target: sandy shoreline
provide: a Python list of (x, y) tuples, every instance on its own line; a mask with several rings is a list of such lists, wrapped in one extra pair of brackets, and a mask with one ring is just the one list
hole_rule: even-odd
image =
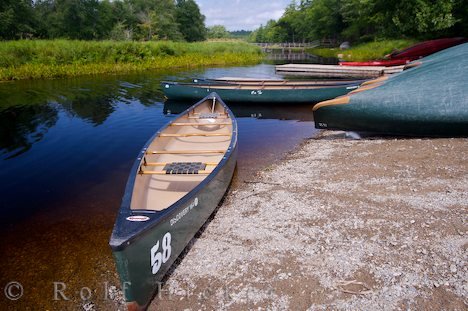
[(357, 140), (345, 139), (343, 132), (322, 132), (318, 137), (308, 140), (283, 161), (254, 176), (243, 186), (231, 192), (213, 219), (168, 279), (161, 294), (151, 303), (150, 310), (188, 309), (195, 310), (266, 310), (312, 310), (335, 309), (387, 310), (402, 309), (439, 309), (462, 310), (468, 308), (468, 270), (466, 265), (468, 240), (468, 139), (403, 139), (381, 138)]

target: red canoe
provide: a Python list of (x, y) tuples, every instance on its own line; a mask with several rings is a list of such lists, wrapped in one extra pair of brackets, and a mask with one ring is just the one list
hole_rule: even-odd
[(386, 56), (393, 60), (407, 59), (410, 59), (414, 60), (434, 53), (447, 48), (464, 43), (468, 42), (468, 39), (463, 37), (457, 37), (455, 38), (446, 38), (433, 40), (422, 42), (405, 49), (401, 51), (396, 51)]
[(394, 66), (405, 65), (411, 61), (413, 59), (397, 59), (395, 60), (378, 60), (374, 61), (354, 62), (339, 62), (340, 65), (345, 66), (386, 66), (384, 67)]

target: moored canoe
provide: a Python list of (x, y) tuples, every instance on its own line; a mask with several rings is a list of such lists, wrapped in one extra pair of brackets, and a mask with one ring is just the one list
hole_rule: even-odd
[(402, 58), (404, 59), (386, 60), (362, 61), (361, 62), (355, 61), (353, 62), (349, 61), (345, 61), (339, 62), (339, 65), (344, 66), (385, 66), (383, 67), (396, 66), (405, 65), (411, 62), (412, 59)]
[(283, 65), (278, 65), (275, 67), (278, 74), (293, 76), (305, 76), (321, 78), (332, 78), (355, 79), (375, 78), (385, 74), (391, 74), (400, 72), (405, 69), (405, 65), (388, 67), (382, 66), (349, 66), (331, 65), (309, 64), (287, 64)]
[(400, 59), (412, 59), (412, 60), (427, 56), (445, 49), (461, 44), (468, 42), (468, 39), (463, 37), (457, 37), (453, 38), (445, 38), (433, 40), (425, 41), (414, 45), (400, 51), (396, 51), (386, 56), (386, 58), (389, 58), (393, 60)]
[(110, 241), (111, 246), (127, 303), (128, 309), (142, 309), (148, 305), (165, 274), (189, 242), (213, 212), (224, 195), (231, 181), (236, 163), (237, 149), (237, 124), (233, 114), (217, 94), (212, 93), (187, 110), (161, 129), (147, 142), (135, 161), (131, 171)]
[(344, 79), (326, 80), (317, 79), (313, 80), (303, 80), (295, 79), (291, 80), (283, 79), (262, 79), (237, 77), (224, 77), (222, 78), (199, 78), (193, 79), (193, 83), (208, 84), (240, 84), (245, 86), (249, 85), (252, 86), (256, 86), (260, 87), (265, 85), (288, 86), (286, 85), (303, 86), (307, 86), (311, 85), (320, 86), (351, 84), (358, 84), (364, 82), (368, 80), (362, 79), (358, 79), (348, 80)]
[(165, 96), (172, 100), (190, 100), (199, 99), (203, 97), (208, 93), (215, 91), (227, 102), (246, 102), (269, 103), (313, 103), (337, 97), (346, 94), (351, 91), (358, 88), (361, 81), (356, 83), (331, 85), (253, 85), (238, 83), (240, 84), (214, 83), (188, 83), (166, 82), (161, 83)]

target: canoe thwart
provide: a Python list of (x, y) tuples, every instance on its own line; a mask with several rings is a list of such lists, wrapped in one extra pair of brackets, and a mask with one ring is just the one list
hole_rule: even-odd
[(224, 153), (227, 151), (225, 150), (161, 150), (157, 151), (147, 151), (146, 154), (203, 154), (220, 153)]
[[(167, 166), (165, 165), (172, 163), (170, 162), (147, 162), (146, 158), (144, 158), (144, 162), (143, 165), (146, 166)], [(205, 164), (207, 166), (215, 166), (219, 164), (218, 162), (206, 162), (202, 163)]]
[(215, 112), (211, 112), (209, 113), (200, 113), (198, 116), (199, 119), (207, 119), (218, 118), (220, 115), (220, 113)]
[(176, 123), (171, 123), (170, 126), (201, 126), (220, 125), (232, 125), (232, 123), (230, 122), (223, 122), (219, 123), (213, 122), (214, 123), (208, 122), (198, 122), (200, 123), (194, 122), (174, 122)]
[(231, 133), (184, 133), (180, 134), (162, 133), (158, 136), (163, 137), (183, 137), (202, 136), (208, 137), (221, 136), (231, 136)]
[(206, 170), (189, 173), (169, 173), (165, 171), (147, 171), (141, 170), (140, 169), (139, 174), (144, 175), (170, 175), (174, 174), (181, 175), (188, 175), (192, 176), (197, 175), (208, 175), (212, 172)]
[(214, 118), (212, 117), (202, 118), (198, 116), (190, 116), (186, 118), (191, 119), (231, 119), (227, 116), (219, 116)]
[[(199, 162), (170, 162), (165, 164), (161, 171), (144, 171), (141, 165), (139, 173), (142, 174), (157, 174), (161, 175), (164, 174), (169, 175), (173, 174), (180, 175), (207, 174), (211, 172), (206, 170), (207, 163)], [(148, 165), (145, 159), (144, 165)], [(158, 164), (160, 163), (155, 163)]]

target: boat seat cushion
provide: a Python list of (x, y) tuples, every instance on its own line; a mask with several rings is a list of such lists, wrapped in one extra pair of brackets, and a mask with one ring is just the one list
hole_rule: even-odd
[(168, 163), (164, 166), (163, 170), (166, 171), (166, 174), (197, 174), (201, 170), (205, 170), (206, 166), (206, 164), (201, 162), (171, 162), (173, 163)]

